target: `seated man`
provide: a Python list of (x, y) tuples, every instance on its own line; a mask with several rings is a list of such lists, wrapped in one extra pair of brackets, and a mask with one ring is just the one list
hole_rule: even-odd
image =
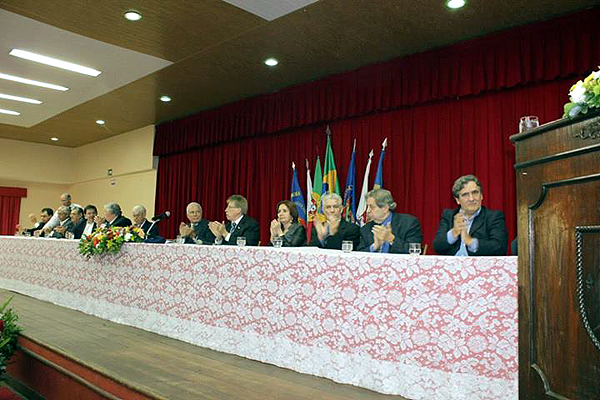
[(41, 211), (40, 215), (40, 219), (41, 221), (37, 228), (32, 231), (32, 234), (37, 237), (42, 237), (46, 234), (44, 233), (43, 228), (48, 221), (50, 220), (54, 213), (52, 209), (50, 208), (43, 208)]
[(257, 221), (246, 215), (248, 207), (246, 198), (240, 195), (232, 195), (227, 200), (227, 206), (225, 210), (226, 217), (229, 222), (225, 225), (222, 223), (214, 221), (209, 223), (209, 228), (216, 238), (214, 243), (221, 244), (237, 245), (237, 237), (245, 237), (247, 246), (258, 246), (260, 235), (259, 225)]
[(423, 238), (419, 220), (410, 214), (395, 213), (391, 212), (396, 209), (396, 205), (390, 192), (384, 189), (375, 189), (366, 194), (367, 204), (367, 212), (370, 222), (363, 226), (360, 230), (361, 236), (359, 250), (364, 251), (386, 253), (409, 253), (409, 243), (421, 243)]
[(342, 219), (343, 201), (341, 197), (335, 193), (327, 193), (321, 198), (321, 202), (326, 221), (322, 222), (317, 215), (314, 221), (314, 225), (311, 232), (311, 237), (310, 246), (317, 246), (321, 248), (342, 250), (342, 241), (347, 240), (353, 242), (353, 249), (358, 249), (360, 238), (360, 229), (357, 225), (349, 223)]
[(481, 185), (478, 179), (472, 175), (465, 175), (457, 179), (454, 183), (452, 189), (453, 196), (456, 202), (460, 207), (456, 209), (447, 209), (443, 211), (441, 221), (433, 243), (435, 251), (441, 255), (478, 256), (507, 255), (507, 233), (504, 214), (500, 211), (490, 210), (481, 205), (483, 198)]
[[(158, 227), (156, 223), (154, 225), (146, 219), (147, 211), (145, 207), (141, 205), (135, 205), (132, 210), (133, 226), (137, 227), (143, 230), (146, 238), (154, 237), (159, 236)], [(149, 233), (148, 231), (152, 225), (152, 227)]]
[[(47, 236), (53, 238), (64, 238), (67, 230), (73, 227), (73, 223), (70, 218), (70, 206), (61, 206), (57, 211), (58, 216), (59, 224), (51, 230)], [(45, 231), (48, 228), (44, 228)]]
[(123, 216), (119, 204), (112, 202), (104, 206), (105, 213), (104, 217), (98, 216), (95, 217), (95, 221), (99, 227), (127, 227), (132, 225), (131, 220)]
[(215, 240), (215, 236), (209, 228), (209, 224), (207, 220), (202, 219), (203, 210), (200, 204), (196, 202), (192, 202), (187, 205), (186, 210), (187, 217), (190, 222), (186, 224), (182, 221), (179, 227), (180, 236), (184, 237), (185, 243), (190, 244), (196, 243), (201, 244), (213, 244)]
[(87, 205), (84, 210), (84, 214), (86, 222), (82, 235), (89, 235), (95, 230), (97, 226), (95, 222), (95, 218), (97, 215), (97, 210), (96, 206), (92, 205)]
[(73, 239), (81, 239), (84, 230), (86, 225), (86, 221), (83, 217), (83, 210), (78, 207), (72, 207), (70, 214), (71, 222), (72, 220), (73, 226), (67, 229), (67, 233), (69, 232), (73, 234)]

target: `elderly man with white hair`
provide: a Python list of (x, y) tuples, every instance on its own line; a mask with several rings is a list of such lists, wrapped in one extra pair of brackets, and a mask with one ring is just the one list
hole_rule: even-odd
[(131, 220), (122, 215), (121, 209), (120, 205), (114, 202), (110, 202), (104, 206), (104, 217), (99, 216), (99, 215), (94, 218), (98, 226), (111, 227), (127, 227), (132, 225)]
[(147, 213), (146, 208), (142, 205), (135, 205), (132, 210), (133, 226), (137, 227), (143, 230), (146, 238), (160, 236), (158, 230), (158, 224), (153, 224), (146, 219)]
[(64, 238), (67, 230), (71, 229), (74, 225), (70, 218), (70, 207), (66, 206), (61, 206), (55, 214), (58, 215), (59, 222), (58, 226), (54, 227), (52, 231), (48, 235), (48, 237), (55, 238)]
[(188, 224), (181, 222), (179, 229), (180, 236), (184, 238), (185, 243), (190, 244), (196, 243), (203, 244), (213, 244), (215, 240), (215, 235), (210, 231), (208, 221), (202, 218), (203, 211), (201, 205), (196, 202), (190, 202), (186, 208), (186, 214), (190, 224)]

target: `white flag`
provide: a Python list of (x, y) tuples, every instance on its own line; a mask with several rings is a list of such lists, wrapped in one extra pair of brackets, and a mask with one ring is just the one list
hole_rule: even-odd
[(368, 192), (368, 187), (370, 170), (373, 153), (372, 149), (369, 154), (369, 158), (365, 170), (362, 188), (360, 195), (360, 199), (359, 204), (357, 210), (357, 222), (361, 227), (367, 223), (367, 206), (365, 197)]
[(307, 177), (307, 203), (306, 207), (307, 215), (307, 227), (308, 225), (308, 214), (312, 204), (312, 183), (311, 176), (308, 159), (306, 159)]

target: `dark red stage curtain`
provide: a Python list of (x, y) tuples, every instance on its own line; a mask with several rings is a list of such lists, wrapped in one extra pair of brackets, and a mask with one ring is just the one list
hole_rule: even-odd
[(27, 196), (27, 189), (10, 187), (0, 187), (0, 235), (11, 235), (15, 233), (15, 228), (19, 221), (21, 198)]
[(162, 156), (210, 145), (275, 133), (285, 130), (410, 106), (467, 96), (582, 75), (600, 64), (600, 31), (597, 27), (600, 16), (600, 7), (559, 18), (518, 28), (443, 48), (399, 58), (282, 90), (276, 93), (258, 96), (179, 120), (158, 125), (155, 140), (154, 155)]
[[(374, 179), (381, 142), (388, 137), (388, 147), (383, 174), (384, 187), (391, 190), (398, 204), (398, 211), (413, 214), (421, 221), (426, 243), (431, 243), (437, 229), (442, 209), (455, 207), (451, 194), (451, 184), (460, 174), (475, 173), (482, 181), (485, 206), (505, 211), (510, 239), (516, 234), (516, 203), (514, 161), (514, 148), (508, 137), (517, 132), (519, 118), (523, 115), (537, 115), (542, 123), (559, 118), (572, 80), (568, 79), (453, 100), (432, 103), (331, 122), (333, 147), (341, 188), (345, 182), (353, 139), (357, 138), (357, 192), (360, 188), (369, 150), (375, 150), (371, 175), (370, 188)], [(296, 162), (302, 187), (306, 181), (305, 158), (309, 158), (313, 172), (316, 155), (323, 157), (326, 142), (325, 124), (298, 128), (266, 136), (250, 138), (161, 157), (158, 169), (156, 204), (156, 212), (173, 211), (172, 218), (162, 222), (161, 232), (172, 238), (180, 222), (185, 220), (185, 205), (192, 200), (198, 201), (204, 206), (205, 219), (224, 220), (225, 199), (232, 193), (244, 194), (249, 200), (249, 215), (260, 221), (262, 244), (268, 240), (268, 224), (275, 216), (275, 203), (290, 196), (291, 162)]]

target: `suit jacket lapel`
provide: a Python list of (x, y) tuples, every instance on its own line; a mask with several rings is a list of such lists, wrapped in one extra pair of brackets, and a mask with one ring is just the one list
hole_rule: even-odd
[(471, 236), (480, 229), (483, 225), (485, 221), (485, 217), (486, 211), (484, 207), (482, 206), (480, 212), (473, 222), (470, 230), (469, 231), (469, 235)]

